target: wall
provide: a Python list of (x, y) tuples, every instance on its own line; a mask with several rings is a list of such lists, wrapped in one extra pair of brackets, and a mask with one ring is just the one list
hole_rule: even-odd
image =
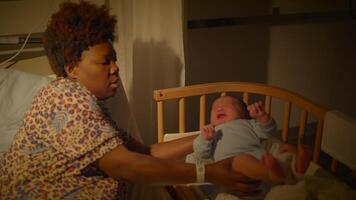
[[(0, 1), (0, 35), (7, 35), (26, 34), (30, 32), (35, 33), (43, 32), (45, 29), (47, 23), (50, 18), (52, 13), (58, 10), (58, 5), (65, 0), (23, 0), (21, 1)], [(25, 55), (21, 54), (18, 56), (27, 59), (21, 59), (16, 64), (15, 62), (11, 68), (43, 75), (54, 74), (50, 67), (47, 59), (43, 51), (35, 54), (42, 55), (33, 59)], [(105, 0), (88, 0), (90, 2), (100, 5), (105, 3)], [(10, 58), (13, 54), (5, 55), (7, 56), (2, 55), (2, 51), (6, 49), (0, 47), (0, 52), (1, 58)], [(13, 50), (13, 47), (9, 48)], [(0, 60), (1, 63), (4, 60)]]
[[(175, 87), (184, 84), (184, 55), (182, 25), (182, 4), (181, 0), (125, 0), (118, 1), (110, 1), (114, 12), (118, 17), (119, 44), (118, 42), (119, 62), (121, 71), (120, 75), (123, 79), (130, 103), (143, 139), (146, 144), (157, 142), (156, 104), (153, 100), (153, 90), (162, 88)], [(170, 121), (176, 121), (174, 115), (166, 115), (168, 119), (166, 125), (167, 129), (171, 126)], [(177, 109), (166, 104), (165, 107), (170, 112)]]
[(299, 25), (295, 26), (279, 26), (271, 27), (270, 31), (271, 35), (270, 40), (269, 54), (268, 71), (268, 83), (290, 89), (304, 95), (308, 98), (331, 109), (336, 109), (356, 118), (356, 108), (352, 105), (356, 100), (356, 95), (354, 87), (355, 83), (354, 75), (355, 73), (356, 60), (355, 56), (356, 50), (356, 21), (352, 22), (343, 22), (312, 24)]
[[(295, 23), (279, 25), (259, 24), (232, 26), (191, 29), (186, 30), (186, 70), (187, 74), (186, 81), (187, 85), (199, 83), (223, 81), (242, 81), (267, 83), (292, 90), (331, 109), (337, 109), (356, 118), (356, 107), (352, 106), (356, 99), (354, 78), (356, 62), (355, 54), (356, 42), (356, 21), (347, 21), (343, 20), (315, 23)], [(345, 10), (348, 1), (276, 1), (264, 1), (264, 5), (256, 1), (231, 1), (227, 0), (217, 1), (210, 0), (204, 1), (186, 1), (187, 20), (210, 19), (229, 17), (259, 16), (271, 13), (272, 7), (279, 7), (280, 14), (302, 12), (336, 11)], [(278, 118), (283, 114), (280, 107), (273, 108)], [(293, 117), (292, 123), (296, 123), (297, 117)], [(197, 111), (190, 115), (197, 117)], [(195, 129), (197, 125), (189, 125)], [(187, 122), (191, 121), (188, 116)]]

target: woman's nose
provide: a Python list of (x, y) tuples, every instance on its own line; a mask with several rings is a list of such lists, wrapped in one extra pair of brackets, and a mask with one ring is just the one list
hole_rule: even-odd
[(115, 62), (111, 62), (110, 70), (110, 74), (117, 74), (119, 72), (119, 68), (117, 64)]

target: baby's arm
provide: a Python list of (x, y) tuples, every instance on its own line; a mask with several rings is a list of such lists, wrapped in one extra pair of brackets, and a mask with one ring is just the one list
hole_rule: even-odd
[(261, 124), (265, 124), (269, 122), (270, 118), (270, 116), (269, 114), (265, 112), (264, 106), (262, 102), (263, 101), (258, 101), (248, 106), (247, 108), (249, 112), (250, 117), (258, 120)]
[(247, 107), (248, 110), (251, 118), (256, 119), (256, 121), (254, 124), (254, 130), (259, 137), (263, 139), (269, 138), (271, 134), (275, 133), (277, 126), (274, 120), (270, 117), (269, 113), (265, 112), (264, 106), (261, 100), (252, 104)]

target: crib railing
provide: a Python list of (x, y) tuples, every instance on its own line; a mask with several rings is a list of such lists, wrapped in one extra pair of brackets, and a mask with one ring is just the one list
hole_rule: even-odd
[[(320, 155), (321, 140), (324, 117), (327, 110), (326, 108), (313, 102), (294, 92), (279, 87), (256, 83), (234, 82), (222, 82), (218, 83), (212, 83), (195, 85), (183, 87), (157, 90), (154, 91), (154, 98), (157, 103), (157, 121), (158, 141), (162, 143), (165, 131), (163, 111), (164, 107), (164, 100), (177, 99), (179, 103), (179, 119), (179, 133), (184, 133), (186, 130), (185, 118), (186, 114), (186, 98), (194, 96), (199, 96), (199, 127), (203, 126), (206, 122), (205, 118), (206, 114), (206, 101), (207, 95), (217, 93), (223, 96), (230, 92), (238, 93), (242, 93), (242, 99), (246, 104), (250, 103), (249, 98), (251, 94), (256, 94), (264, 96), (265, 110), (269, 113), (271, 113), (271, 104), (274, 98), (282, 100), (284, 104), (282, 124), (282, 141), (286, 142), (288, 137), (288, 132), (290, 128), (290, 123), (291, 109), (292, 105), (300, 108), (298, 139), (298, 141), (303, 141), (304, 139), (306, 124), (310, 115), (313, 115), (316, 119), (317, 126), (315, 136), (313, 155), (314, 162), (318, 163)], [(334, 159), (332, 163), (332, 168), (336, 168), (337, 163)]]

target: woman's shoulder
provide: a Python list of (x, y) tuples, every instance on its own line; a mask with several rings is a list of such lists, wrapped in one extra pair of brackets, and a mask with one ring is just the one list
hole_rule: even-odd
[(50, 95), (53, 97), (61, 97), (63, 96), (81, 98), (92, 98), (96, 99), (86, 88), (80, 85), (77, 81), (66, 78), (60, 77), (53, 80), (48, 84), (40, 90), (39, 95), (42, 96), (46, 96)]
[(60, 77), (53, 80), (39, 91), (34, 100), (34, 102), (40, 102), (44, 104), (48, 103), (55, 105), (64, 105), (68, 106), (73, 105), (89, 107), (91, 105), (97, 104), (97, 100), (95, 96), (90, 93), (86, 88), (80, 85), (77, 81), (66, 78)]

